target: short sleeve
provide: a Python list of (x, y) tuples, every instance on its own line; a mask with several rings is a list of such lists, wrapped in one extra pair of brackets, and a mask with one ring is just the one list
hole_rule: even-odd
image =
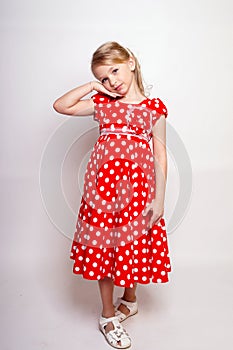
[(100, 93), (97, 93), (91, 96), (91, 97), (93, 100), (95, 105), (97, 105), (103, 103), (108, 103), (110, 101), (110, 97), (104, 94)]
[(153, 98), (151, 101), (151, 103), (150, 107), (152, 110), (152, 126), (154, 126), (156, 122), (160, 117), (162, 115), (164, 115), (166, 119), (168, 115), (168, 111), (167, 108), (161, 99), (157, 98)]
[(155, 99), (152, 99), (153, 103), (152, 105), (156, 111), (157, 112), (161, 115), (164, 114), (167, 119), (168, 113), (167, 108), (161, 99), (157, 98), (153, 98)]
[(94, 114), (93, 119), (98, 122), (100, 122), (102, 113), (102, 109), (103, 105), (104, 104), (108, 103), (110, 100), (109, 96), (106, 95), (101, 93), (97, 93), (91, 96), (91, 97), (94, 103)]

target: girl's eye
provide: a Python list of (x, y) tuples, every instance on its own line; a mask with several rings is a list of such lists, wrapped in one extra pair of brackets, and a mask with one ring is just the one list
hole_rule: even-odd
[[(116, 68), (112, 70), (112, 73), (115, 74), (118, 72), (119, 68)], [(102, 84), (104, 84), (107, 80), (107, 78), (104, 78), (101, 80)]]

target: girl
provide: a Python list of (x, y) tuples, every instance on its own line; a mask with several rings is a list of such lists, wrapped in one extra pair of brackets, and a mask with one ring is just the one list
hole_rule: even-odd
[[(167, 108), (159, 98), (146, 98), (143, 85), (140, 66), (134, 54), (128, 49), (115, 42), (107, 42), (99, 47), (93, 54), (91, 68), (97, 81), (92, 81), (71, 90), (56, 100), (52, 106), (59, 113), (74, 116), (85, 116), (94, 115), (94, 119), (99, 122), (100, 135), (93, 148), (85, 173), (83, 194), (79, 211), (70, 257), (74, 260), (73, 271), (87, 279), (98, 280), (103, 307), (99, 322), (99, 327), (109, 344), (118, 349), (128, 348), (131, 344), (131, 338), (120, 322), (137, 313), (138, 307), (136, 296), (136, 283), (168, 283), (168, 274), (171, 270), (167, 238), (164, 217), (164, 203), (167, 174), (166, 131)], [(124, 287), (123, 296), (113, 305), (113, 285)], [(93, 91), (97, 92), (90, 98), (82, 98)], [(153, 141), (153, 153), (149, 144), (151, 137)]]

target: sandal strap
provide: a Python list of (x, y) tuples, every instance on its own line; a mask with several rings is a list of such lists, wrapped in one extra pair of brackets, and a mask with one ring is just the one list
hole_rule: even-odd
[(119, 322), (121, 322), (125, 320), (127, 317), (128, 319), (128, 315), (125, 314), (119, 310), (116, 309), (115, 314), (118, 318)]
[[(114, 324), (114, 321), (118, 321), (118, 318), (115, 316), (107, 318), (106, 318), (102, 316), (101, 316), (99, 321), (100, 325), (104, 327), (106, 325), (108, 324), (106, 323), (113, 322)], [(114, 325), (115, 327), (115, 324)]]
[(126, 301), (123, 299), (119, 297), (117, 300), (117, 307), (121, 304), (125, 305), (126, 306), (131, 310), (133, 308), (137, 305), (137, 301), (133, 302), (130, 302)]

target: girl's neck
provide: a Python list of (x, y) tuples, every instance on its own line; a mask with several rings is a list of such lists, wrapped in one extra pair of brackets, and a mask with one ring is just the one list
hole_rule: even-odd
[(128, 103), (126, 102), (133, 103), (137, 103), (146, 98), (141, 92), (138, 87), (136, 83), (137, 82), (133, 82), (128, 91), (126, 95), (119, 99), (123, 102)]

